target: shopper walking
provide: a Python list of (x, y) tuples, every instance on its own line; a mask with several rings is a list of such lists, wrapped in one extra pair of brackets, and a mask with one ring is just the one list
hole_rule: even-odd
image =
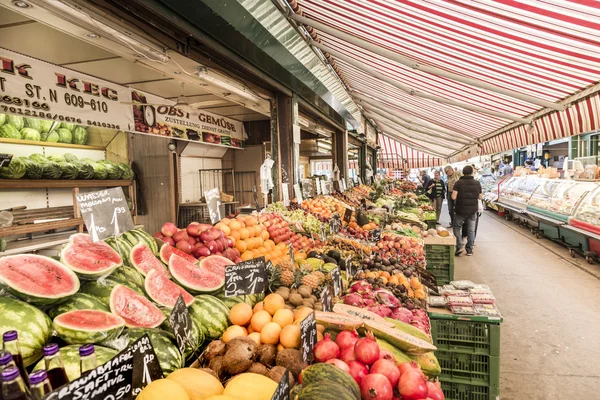
[(450, 217), (450, 224), (447, 228), (452, 228), (454, 224), (454, 201), (452, 198), (452, 193), (454, 185), (459, 179), (462, 173), (454, 170), (451, 165), (447, 165), (443, 168), (447, 176), (447, 198), (448, 210)]
[(443, 180), (441, 180), (440, 173), (437, 169), (434, 173), (434, 178), (430, 183), (427, 189), (427, 195), (431, 201), (432, 205), (436, 212), (436, 223), (440, 224), (439, 223), (443, 203), (446, 193), (446, 186)]
[(482, 189), (480, 183), (473, 178), (473, 168), (467, 165), (463, 169), (463, 175), (454, 185), (452, 194), (452, 198), (455, 202), (454, 208), (455, 214), (453, 230), (456, 238), (456, 250), (455, 255), (458, 256), (463, 253), (463, 244), (462, 231), (463, 225), (466, 225), (467, 233), (467, 241), (466, 248), (467, 256), (471, 256), (473, 253), (477, 215), (479, 211), (479, 202), (482, 198)]
[(422, 193), (424, 194), (426, 193), (431, 182), (431, 179), (427, 173), (427, 171), (426, 170), (422, 170), (419, 179), (422, 185)]

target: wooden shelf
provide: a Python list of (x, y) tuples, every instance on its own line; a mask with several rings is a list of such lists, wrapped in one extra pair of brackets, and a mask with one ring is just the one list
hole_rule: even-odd
[(13, 226), (5, 228), (0, 228), (0, 237), (3, 237), (15, 235), (20, 235), (29, 233), (46, 231), (56, 229), (61, 229), (71, 227), (79, 226), (83, 224), (83, 218), (72, 218), (63, 220), (49, 222), (39, 223), (20, 225)]
[(0, 179), (0, 189), (18, 189), (41, 188), (73, 188), (96, 187), (128, 187), (133, 185), (133, 180), (52, 180), (38, 180), (16, 179), (13, 180), (9, 179)]
[(75, 232), (70, 232), (58, 235), (49, 235), (49, 237), (37, 237), (33, 239), (26, 239), (8, 243), (8, 247), (6, 251), (0, 253), (0, 256), (4, 256), (27, 253), (34, 252), (45, 249), (62, 245), (68, 242), (70, 236)]
[(63, 143), (24, 140), (18, 139), (0, 138), (0, 143), (14, 144), (29, 145), (43, 146), (52, 147), (67, 148), (76, 149), (99, 150), (104, 150), (107, 148), (104, 146), (98, 146), (82, 145)]

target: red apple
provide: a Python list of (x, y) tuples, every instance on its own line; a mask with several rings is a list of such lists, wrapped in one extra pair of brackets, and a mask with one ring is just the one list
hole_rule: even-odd
[(186, 241), (182, 240), (182, 241), (177, 242), (175, 247), (180, 250), (188, 254), (191, 254), (192, 252), (192, 246), (188, 243), (190, 242)]
[(163, 235), (167, 237), (171, 237), (176, 234), (178, 230), (175, 224), (171, 223), (172, 222), (167, 222), (162, 226), (161, 231)]
[(188, 241), (189, 237), (186, 230), (179, 230), (179, 231), (175, 233), (172, 237), (175, 242), (184, 241)]

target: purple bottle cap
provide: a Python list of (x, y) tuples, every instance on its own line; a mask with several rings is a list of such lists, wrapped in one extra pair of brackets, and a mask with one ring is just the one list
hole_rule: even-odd
[(46, 380), (47, 378), (47, 373), (46, 371), (42, 369), (43, 370), (38, 370), (29, 375), (29, 381), (31, 385), (38, 384)]
[(20, 376), (20, 373), (17, 367), (12, 367), (12, 366), (3, 370), (1, 376), (2, 376), (2, 380), (5, 382), (16, 379), (16, 378)]
[(54, 355), (59, 352), (59, 348), (58, 344), (53, 343), (51, 344), (45, 345), (43, 348), (43, 352), (45, 356), (49, 356)]
[(13, 358), (12, 357), (11, 353), (7, 352), (2, 352), (0, 355), (0, 366), (2, 366), (6, 365), (11, 362)]
[(12, 331), (8, 331), (3, 334), (3, 340), (4, 342), (17, 340), (18, 338), (18, 334), (16, 330), (10, 330)]
[(79, 348), (79, 353), (80, 357), (88, 356), (95, 353), (95, 349), (93, 344), (87, 344), (85, 345), (84, 345)]

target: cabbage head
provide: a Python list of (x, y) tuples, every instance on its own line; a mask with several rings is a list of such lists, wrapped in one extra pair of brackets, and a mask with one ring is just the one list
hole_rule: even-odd
[(0, 178), (9, 179), (20, 179), (25, 175), (26, 171), (26, 167), (25, 163), (21, 157), (14, 157), (10, 163), (7, 167), (0, 167)]

